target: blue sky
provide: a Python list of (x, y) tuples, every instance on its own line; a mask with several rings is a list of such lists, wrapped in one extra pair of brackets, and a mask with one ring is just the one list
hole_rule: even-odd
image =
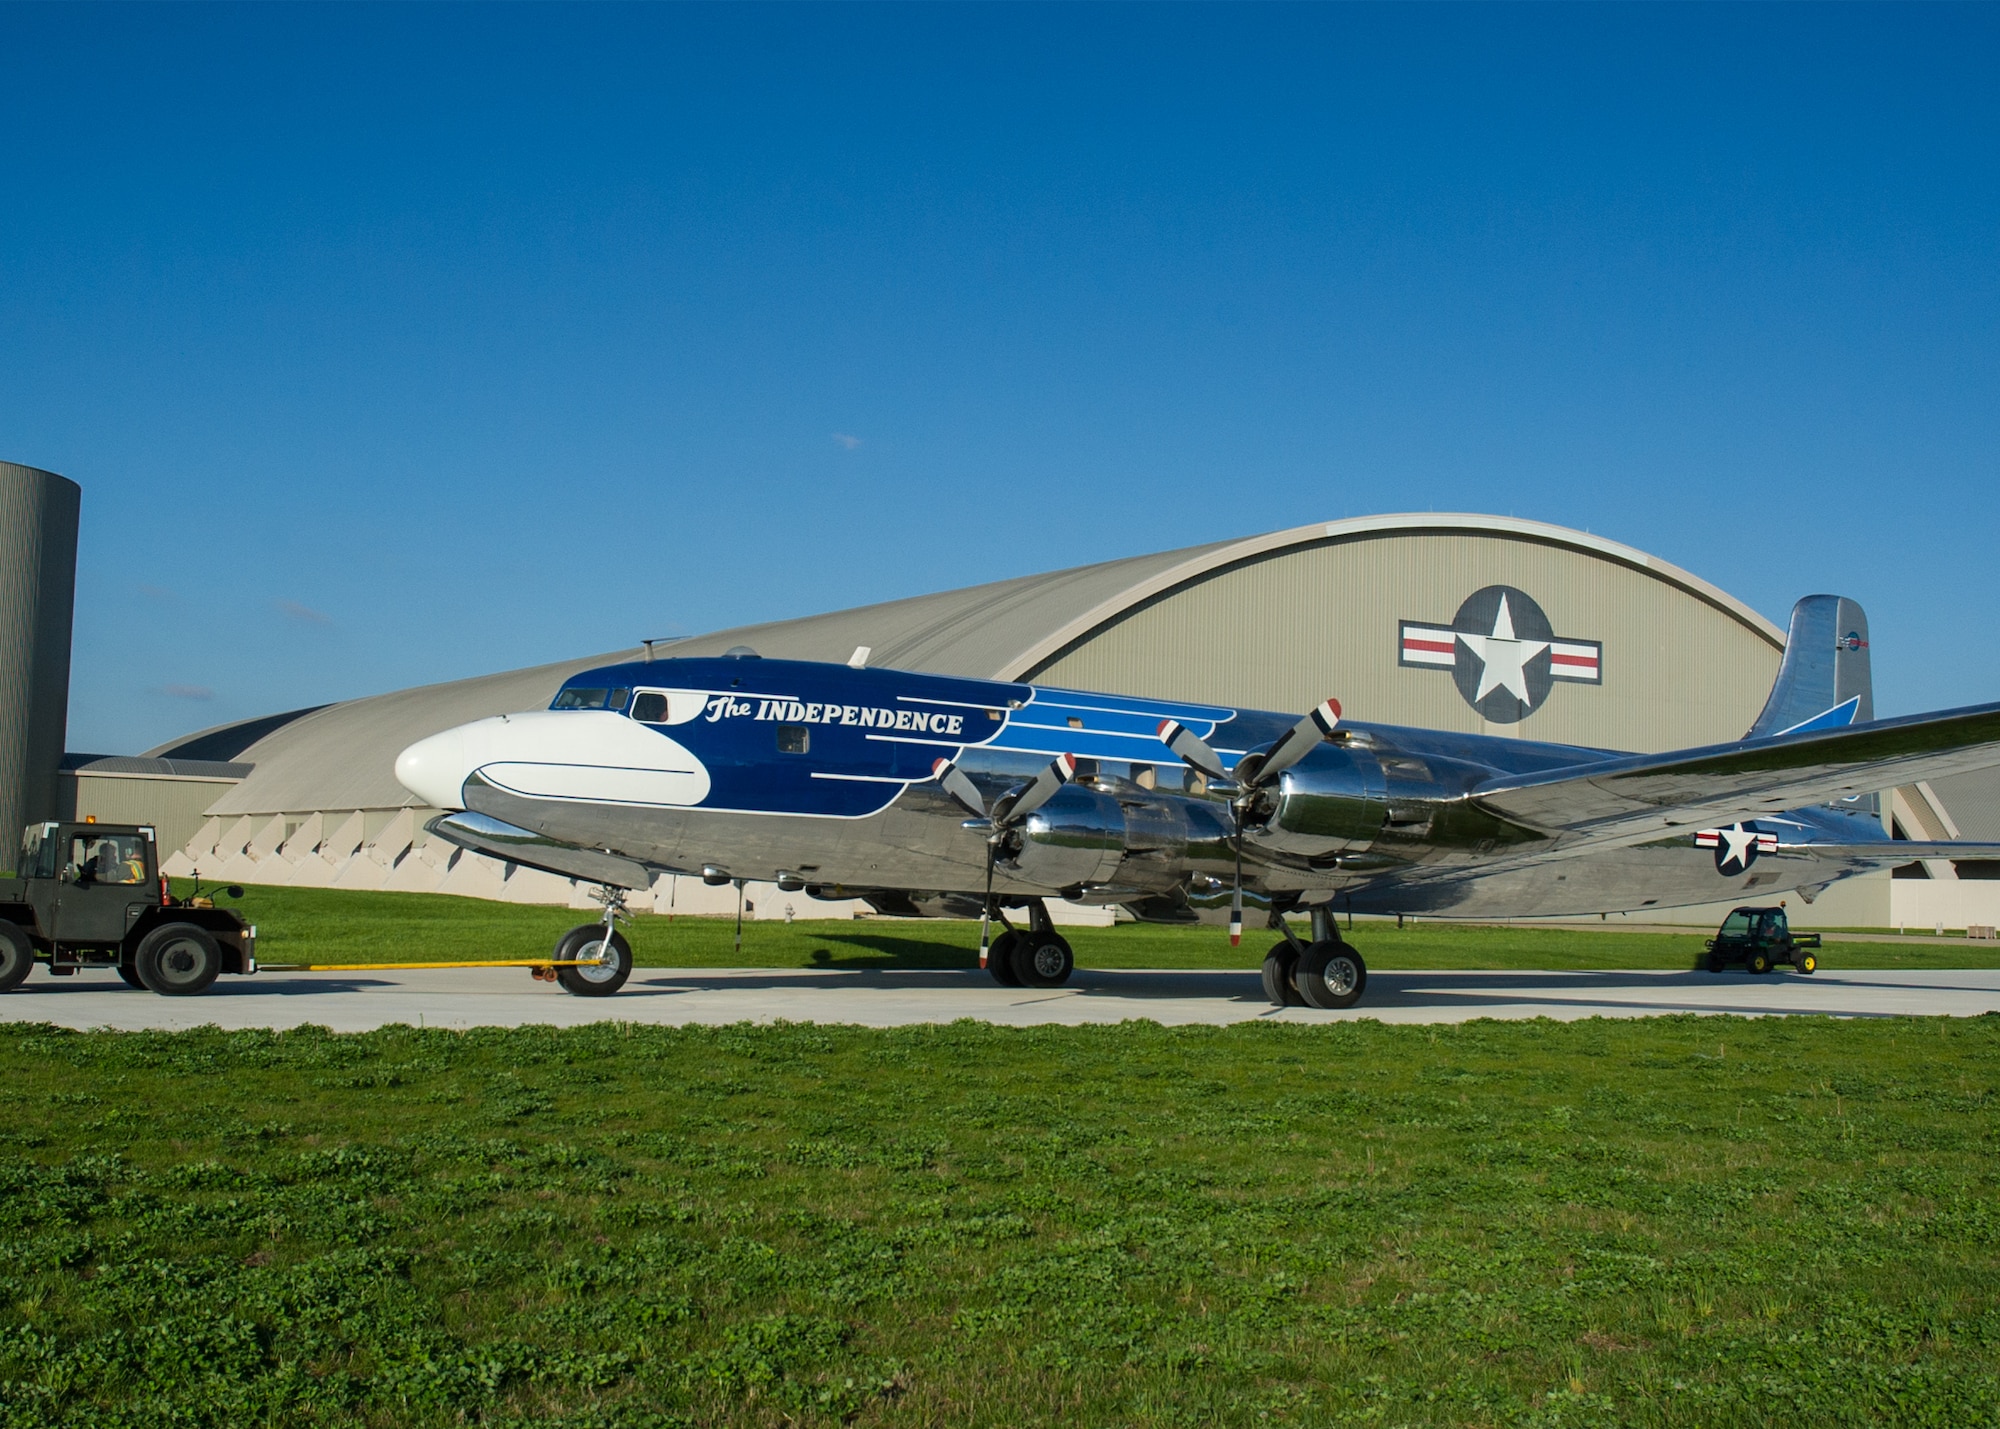
[(0, 457), (61, 470), (86, 488), (69, 747), (126, 752), (222, 720), (723, 627), (1359, 513), (1450, 508), (1535, 517), (1610, 535), (1693, 569), (1781, 621), (1797, 594), (1833, 588), (1870, 608), (1882, 713), (2000, 698), (1994, 546), (2000, 513), (2000, 8), (1986, 7), (863, 8), (5, 7), (0, 21), (11, 94), (0, 141)]

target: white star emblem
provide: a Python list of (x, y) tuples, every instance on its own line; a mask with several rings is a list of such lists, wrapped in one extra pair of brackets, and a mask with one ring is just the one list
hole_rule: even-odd
[(1741, 823), (1716, 830), (1724, 846), (1723, 863), (1735, 862), (1747, 867), (1758, 836), (1757, 830), (1744, 828)]
[(1549, 642), (1523, 640), (1516, 638), (1507, 596), (1502, 593), (1492, 633), (1488, 635), (1457, 634), (1457, 639), (1482, 661), (1482, 671), (1474, 700), (1475, 704), (1497, 689), (1504, 689), (1525, 705), (1533, 702), (1529, 693), (1524, 667), (1527, 662), (1549, 648)]

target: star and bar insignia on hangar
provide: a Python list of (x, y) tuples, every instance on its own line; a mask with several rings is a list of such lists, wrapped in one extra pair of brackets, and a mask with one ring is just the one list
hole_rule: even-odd
[(1533, 598), (1513, 586), (1492, 585), (1475, 592), (1464, 601), (1450, 624), (1410, 620), (1400, 622), (1399, 665), (1450, 671), (1464, 700), (1489, 723), (1514, 723), (1526, 718), (1545, 702), (1555, 682), (1602, 684), (1602, 642), (1555, 636), (1551, 622)]

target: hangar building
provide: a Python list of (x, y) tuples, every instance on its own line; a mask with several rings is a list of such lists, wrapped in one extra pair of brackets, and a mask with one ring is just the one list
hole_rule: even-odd
[[(1779, 667), (1786, 632), (1737, 599), (1666, 561), (1589, 534), (1537, 522), (1478, 515), (1421, 514), (1349, 519), (696, 637), (663, 648), (663, 654), (713, 655), (743, 644), (768, 657), (842, 661), (865, 645), (872, 665), (1299, 711), (1334, 693), (1352, 720), (1460, 730), (1644, 752), (1738, 739), (1758, 714)], [(114, 790), (143, 801), (153, 783), (174, 805), (161, 830), (179, 848), (171, 871), (239, 881), (443, 891), (534, 902), (585, 902), (568, 881), (461, 851), (423, 832), (430, 815), (392, 776), (396, 753), (418, 738), (478, 717), (544, 706), (570, 673), (642, 654), (633, 649), (332, 704), (202, 731), (129, 760), (98, 761), (75, 768), (77, 808)], [(2000, 881), (1974, 881), (1943, 860), (1904, 878), (1868, 877), (1829, 889), (1810, 913), (1837, 925), (2000, 922)], [(1556, 641), (1552, 676), (1524, 702), (1475, 698), (1475, 684), (1453, 667), (1449, 628), (1466, 620), (1508, 619), (1519, 633)], [(1913, 837), (1957, 836), (1951, 790), (1917, 786), (1892, 792), (1884, 814)], [(734, 906), (734, 893), (664, 876), (649, 894), (657, 911), (723, 911)], [(783, 895), (752, 889), (761, 916), (779, 916)], [(2000, 809), (1983, 785), (1969, 788), (1972, 806)], [(830, 911), (797, 896), (800, 916)]]

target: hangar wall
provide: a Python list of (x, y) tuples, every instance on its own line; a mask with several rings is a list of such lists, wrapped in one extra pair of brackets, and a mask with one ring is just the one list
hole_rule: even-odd
[[(1036, 666), (1031, 677), (1064, 686), (1293, 710), (1334, 694), (1350, 719), (1649, 752), (1741, 737), (1763, 705), (1782, 658), (1784, 635), (1773, 624), (1693, 583), (1641, 567), (1620, 548), (1472, 528), (1459, 518), (1455, 529), (1363, 531), (1261, 554), (1194, 578), (1127, 611)], [(1541, 708), (1515, 724), (1488, 723), (1464, 700), (1447, 672), (1400, 664), (1399, 623), (1410, 619), (1449, 625), (1461, 600), (1482, 586), (1513, 585), (1534, 598), (1561, 635), (1602, 644), (1602, 684), (1558, 684)], [(1302, 640), (1297, 612), (1307, 612), (1311, 638)]]
[(13, 869), (25, 823), (57, 817), (57, 772), (64, 750), (81, 488), (51, 471), (0, 461), (0, 869)]

